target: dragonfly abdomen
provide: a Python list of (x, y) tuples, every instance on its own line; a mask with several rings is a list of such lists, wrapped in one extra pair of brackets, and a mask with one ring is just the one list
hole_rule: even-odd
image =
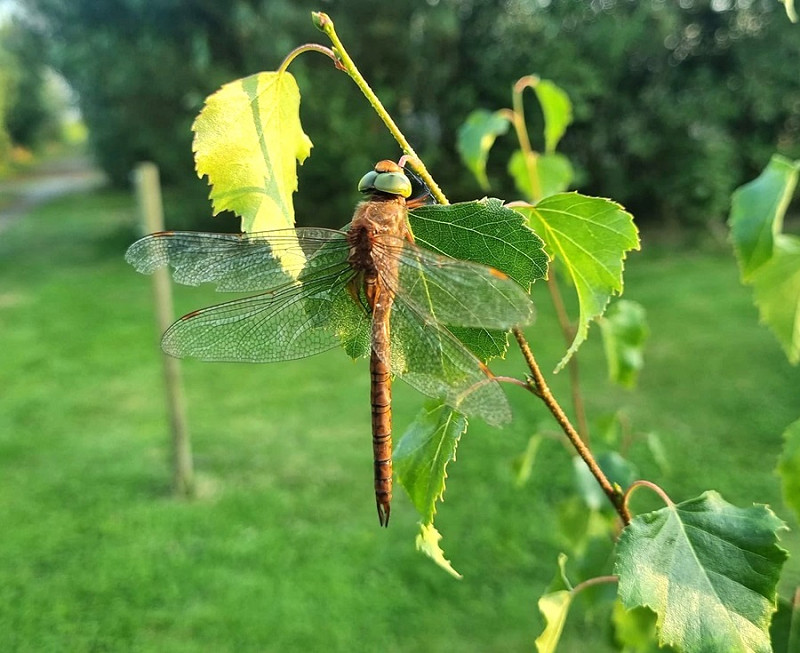
[(389, 368), (373, 349), (370, 360), (373, 457), (374, 465), (374, 483), (376, 502), (380, 523), (383, 527), (388, 525), (392, 495), (392, 446), (391, 381)]

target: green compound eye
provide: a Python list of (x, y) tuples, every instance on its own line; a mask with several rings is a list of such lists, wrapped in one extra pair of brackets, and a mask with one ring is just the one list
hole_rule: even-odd
[(385, 172), (377, 174), (373, 184), (375, 189), (382, 192), (401, 196), (405, 198), (410, 197), (412, 190), (411, 183), (404, 173), (398, 172)]
[(374, 169), (362, 177), (358, 185), (358, 192), (369, 192), (375, 189), (374, 183), (376, 178), (377, 178), (378, 174)]

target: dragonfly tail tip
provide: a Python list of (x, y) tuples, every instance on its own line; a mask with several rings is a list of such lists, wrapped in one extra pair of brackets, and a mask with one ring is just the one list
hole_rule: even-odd
[(389, 520), (390, 514), (390, 504), (386, 503), (377, 503), (377, 507), (379, 522), (382, 527), (388, 527)]

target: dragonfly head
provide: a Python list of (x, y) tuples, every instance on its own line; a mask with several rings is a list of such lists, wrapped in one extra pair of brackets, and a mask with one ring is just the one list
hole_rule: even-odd
[(363, 193), (374, 193), (379, 192), (391, 195), (398, 195), (406, 199), (411, 195), (412, 189), (411, 184), (402, 167), (390, 160), (384, 160), (377, 163), (373, 170), (364, 175), (358, 185), (358, 190)]

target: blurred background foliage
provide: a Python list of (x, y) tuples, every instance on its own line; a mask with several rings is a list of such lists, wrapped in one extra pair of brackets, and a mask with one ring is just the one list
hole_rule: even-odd
[[(800, 157), (800, 37), (777, 0), (437, 0), (376, 3), (365, 0), (159, 0), (16, 0), (17, 9), (2, 34), (4, 71), (0, 81), (6, 133), (12, 142), (31, 145), (48, 132), (51, 113), (43, 82), (47, 66), (59, 72), (74, 90), (97, 161), (115, 184), (126, 184), (133, 164), (146, 159), (159, 163), (164, 181), (187, 191), (187, 211), (209, 214), (204, 183), (194, 178), (190, 126), (205, 97), (228, 80), (276, 67), (297, 44), (326, 41), (311, 25), (311, 10), (329, 12), (349, 52), (453, 201), (483, 195), (459, 161), (455, 148), (456, 130), (472, 109), (508, 106), (512, 82), (532, 72), (553, 80), (568, 92), (574, 104), (576, 120), (561, 147), (576, 166), (581, 191), (618, 199), (641, 220), (683, 225), (720, 221), (726, 212), (731, 190), (763, 169), (772, 151)], [(296, 209), (301, 223), (343, 224), (352, 210), (354, 181), (377, 159), (398, 156), (398, 150), (356, 88), (325, 59), (309, 53), (291, 66), (303, 93), (301, 120), (316, 146), (302, 170)], [(510, 200), (515, 197), (502, 168), (513, 145), (510, 138), (499, 142), (488, 164), (493, 194)], [(536, 126), (536, 103), (531, 100), (529, 121)]]

